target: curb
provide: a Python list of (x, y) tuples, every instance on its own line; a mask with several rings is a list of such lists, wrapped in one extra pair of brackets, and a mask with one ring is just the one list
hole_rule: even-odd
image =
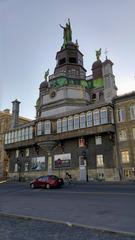
[(66, 225), (70, 227), (80, 227), (94, 231), (99, 232), (107, 233), (117, 235), (115, 234), (120, 235), (128, 237), (128, 236), (131, 237), (135, 237), (135, 233), (131, 232), (124, 231), (120, 231), (113, 229), (112, 230), (108, 228), (97, 227), (95, 226), (80, 224), (72, 222), (68, 222), (60, 220), (51, 219), (47, 218), (43, 218), (37, 217), (26, 215), (21, 215), (5, 213), (0, 212), (0, 216), (4, 216), (17, 218), (27, 220), (33, 220), (45, 222), (52, 223), (56, 223)]
[(0, 184), (8, 182), (5, 180), (1, 181), (0, 180)]

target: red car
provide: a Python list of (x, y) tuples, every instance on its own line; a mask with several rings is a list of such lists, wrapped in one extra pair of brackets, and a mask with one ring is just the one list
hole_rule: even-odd
[(64, 183), (63, 179), (58, 177), (54, 175), (49, 175), (45, 176), (41, 176), (33, 180), (30, 184), (30, 188), (34, 189), (35, 188), (48, 188), (46, 189), (52, 188), (56, 188), (62, 186)]

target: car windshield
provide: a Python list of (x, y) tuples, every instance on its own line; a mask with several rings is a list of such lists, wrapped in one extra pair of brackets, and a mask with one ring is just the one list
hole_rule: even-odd
[(50, 178), (54, 180), (58, 179), (58, 177), (53, 175), (49, 176), (52, 177)]

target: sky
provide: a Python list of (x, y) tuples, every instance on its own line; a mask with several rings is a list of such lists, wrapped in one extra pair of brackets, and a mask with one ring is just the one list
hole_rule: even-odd
[(36, 115), (35, 107), (36, 101), (39, 95), (39, 85), (44, 79), (44, 72), (49, 68), (51, 74), (53, 74), (56, 62), (55, 61), (56, 52), (59, 51), (63, 43), (63, 32), (59, 25), (65, 25), (69, 17), (71, 21), (72, 31), (72, 37), (74, 42), (78, 38), (79, 48), (84, 55), (84, 66), (87, 71), (87, 75), (91, 74), (92, 63), (96, 60), (95, 51), (102, 47), (102, 53), (101, 60), (105, 61), (105, 48), (108, 51), (107, 56), (114, 64), (113, 69), (118, 90), (118, 95), (133, 91), (135, 90), (135, 62), (134, 58), (135, 52), (135, 31), (134, 27), (135, 21), (135, 0), (47, 0), (0, 0), (0, 109), (1, 111), (7, 108), (12, 109), (12, 103), (16, 98), (21, 102), (20, 107), (20, 115), (29, 118), (34, 119)]

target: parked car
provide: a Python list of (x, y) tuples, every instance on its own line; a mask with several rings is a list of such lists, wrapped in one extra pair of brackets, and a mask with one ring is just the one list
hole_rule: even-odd
[(30, 183), (30, 188), (34, 189), (35, 188), (48, 188), (46, 189), (52, 188), (56, 188), (62, 186), (64, 183), (63, 179), (58, 177), (54, 175), (48, 175), (46, 176), (41, 176), (35, 179), (31, 182)]

